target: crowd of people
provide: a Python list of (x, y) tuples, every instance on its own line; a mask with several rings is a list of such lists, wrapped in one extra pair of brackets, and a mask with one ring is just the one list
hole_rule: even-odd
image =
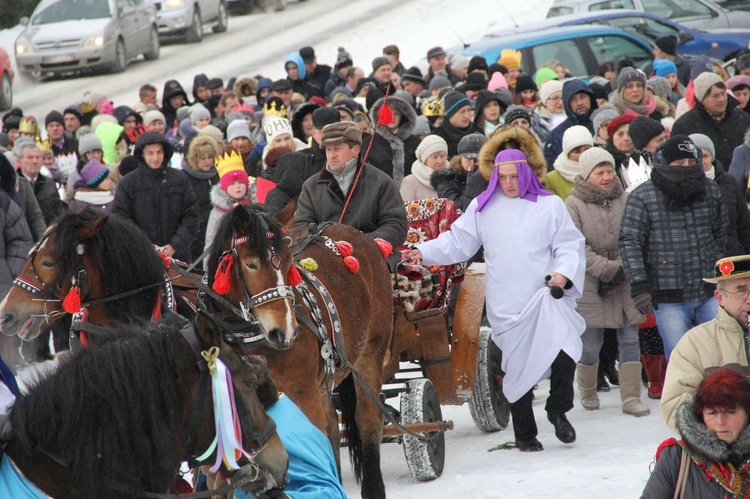
[[(282, 78), (242, 75), (225, 81), (196, 74), (189, 94), (178, 80), (168, 80), (161, 90), (145, 82), (134, 103), (114, 103), (97, 90), (72, 99), (72, 105), (37, 118), (15, 108), (1, 118), (0, 201), (3, 205), (0, 292), (6, 294), (30, 247), (61, 212), (90, 206), (129, 218), (144, 231), (158, 251), (189, 263), (202, 257), (211, 244), (219, 219), (240, 203), (261, 203), (274, 214), (296, 199), (295, 223), (344, 222), (395, 248), (408, 246), (413, 263), (448, 264), (483, 258), (487, 265), (487, 308), (494, 339), (504, 352), (504, 391), (510, 402), (517, 447), (523, 451), (542, 451), (531, 407), (534, 384), (552, 374), (546, 412), (561, 442), (574, 442), (577, 434), (565, 415), (574, 405), (574, 382), (584, 409), (598, 410), (600, 393), (619, 383), (623, 412), (640, 418), (650, 413), (640, 396), (645, 375), (648, 397), (659, 399), (665, 420), (684, 437), (678, 446), (666, 446), (643, 497), (667, 497), (660, 491), (679, 487), (670, 468), (685, 455), (701, 468), (687, 478), (687, 497), (709, 497), (697, 477), (714, 461), (735, 473), (746, 495), (750, 476), (746, 400), (738, 396), (748, 381), (731, 373), (748, 372), (748, 314), (750, 299), (750, 196), (750, 53), (738, 57), (732, 78), (707, 58), (679, 56), (676, 37), (665, 36), (654, 42), (654, 61), (641, 70), (627, 58), (603, 64), (588, 82), (570, 75), (560, 60), (542, 61), (535, 74), (526, 74), (520, 51), (503, 50), (498, 61), (448, 54), (439, 46), (427, 51), (428, 71), (402, 65), (397, 45), (388, 45), (363, 69), (342, 46), (332, 67), (318, 62), (312, 46), (284, 58)], [(408, 237), (407, 202), (433, 198), (448, 199), (464, 213), (447, 232), (429, 243)], [(715, 428), (740, 413), (745, 417), (726, 435)], [(738, 493), (719, 471), (712, 476), (722, 492)], [(707, 372), (730, 364), (737, 368), (705, 379)], [(695, 444), (694, 427), (699, 428), (712, 441)], [(551, 287), (560, 287), (564, 299), (548, 299)]]

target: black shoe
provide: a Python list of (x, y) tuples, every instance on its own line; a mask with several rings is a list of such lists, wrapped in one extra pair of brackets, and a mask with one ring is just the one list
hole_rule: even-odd
[(603, 372), (601, 367), (598, 372), (596, 392), (610, 392), (610, 387), (606, 380)]
[(548, 412), (547, 418), (555, 428), (555, 435), (562, 443), (573, 443), (576, 439), (576, 432), (566, 417), (564, 413), (558, 413)]
[(602, 368), (600, 368), (604, 375), (611, 385), (619, 386), (619, 373), (613, 362), (612, 364), (606, 365)]
[(535, 452), (543, 450), (543, 445), (535, 438), (528, 440), (516, 440), (516, 447), (522, 452)]

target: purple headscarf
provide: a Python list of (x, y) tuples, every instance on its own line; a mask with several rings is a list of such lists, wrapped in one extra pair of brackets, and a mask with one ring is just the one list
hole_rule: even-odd
[(522, 151), (515, 149), (501, 150), (496, 156), (492, 173), (487, 189), (477, 197), (478, 203), (477, 212), (481, 212), (498, 186), (498, 165), (511, 162), (516, 164), (518, 174), (519, 194), (521, 198), (532, 202), (536, 202), (539, 195), (552, 195), (549, 191), (545, 190), (532, 170), (525, 155)]

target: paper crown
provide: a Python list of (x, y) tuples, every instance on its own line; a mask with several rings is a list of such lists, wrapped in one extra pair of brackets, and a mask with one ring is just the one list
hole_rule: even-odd
[(240, 171), (244, 172), (245, 170), (242, 156), (237, 152), (233, 150), (231, 153), (225, 153), (217, 158), (215, 161), (215, 165), (220, 178), (233, 171)]
[(439, 98), (433, 98), (425, 101), (423, 105), (423, 115), (427, 117), (440, 116), (444, 116), (445, 112), (442, 102)]
[(24, 117), (20, 122), (18, 129), (19, 133), (24, 133), (34, 135), (38, 135), (38, 127), (37, 122), (35, 118), (30, 116), (28, 117)]
[(286, 108), (282, 105), (278, 107), (276, 101), (270, 101), (264, 105), (264, 117), (271, 115), (275, 115), (286, 119)]

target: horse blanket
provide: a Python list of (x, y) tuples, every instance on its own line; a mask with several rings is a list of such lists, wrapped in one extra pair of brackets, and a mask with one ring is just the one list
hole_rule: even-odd
[(23, 476), (11, 459), (7, 455), (3, 455), (0, 465), (0, 498), (27, 499), (50, 499), (50, 496), (45, 494)]

